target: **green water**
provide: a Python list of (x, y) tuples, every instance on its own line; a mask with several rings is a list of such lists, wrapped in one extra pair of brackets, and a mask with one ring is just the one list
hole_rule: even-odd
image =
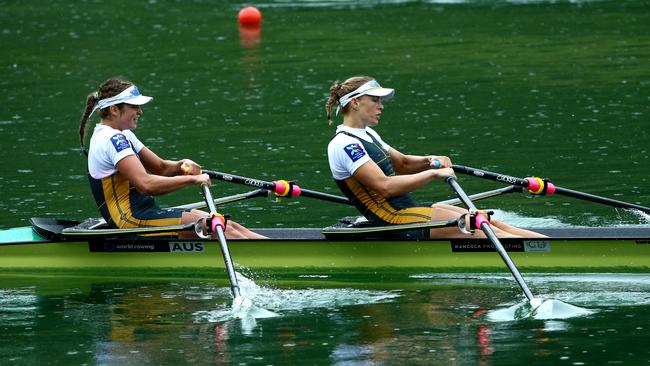
[[(329, 174), (325, 149), (334, 129), (325, 122), (324, 104), (330, 83), (356, 74), (369, 74), (397, 90), (396, 98), (387, 104), (378, 129), (390, 144), (404, 152), (448, 154), (457, 163), (522, 177), (532, 175), (551, 178), (557, 185), (646, 205), (650, 205), (648, 134), (650, 80), (646, 65), (650, 55), (650, 13), (644, 1), (565, 2), (432, 4), (424, 2), (339, 2), (340, 6), (306, 2), (259, 4), (265, 14), (258, 47), (242, 46), (235, 16), (241, 3), (194, 1), (109, 2), (4, 2), (0, 18), (2, 29), (0, 119), (2, 174), (0, 178), (0, 228), (26, 223), (29, 216), (53, 216), (79, 219), (97, 215), (85, 175), (85, 159), (78, 149), (78, 123), (86, 96), (107, 78), (121, 74), (138, 84), (143, 92), (156, 98), (146, 106), (136, 133), (157, 154), (171, 158), (189, 157), (210, 168), (261, 179), (292, 179), (307, 188), (338, 194)], [(248, 226), (322, 226), (354, 211), (332, 204), (303, 200), (274, 205), (259, 199), (227, 210)], [(530, 217), (556, 217), (565, 222), (584, 225), (639, 222), (635, 216), (564, 197), (528, 199), (520, 195), (497, 200), (489, 205)], [(418, 200), (431, 201), (451, 197), (451, 190), (440, 182), (415, 193)], [(200, 201), (199, 191), (189, 188), (159, 199), (165, 206)], [(500, 187), (487, 181), (462, 176), (460, 182), (469, 193)], [(218, 196), (245, 191), (245, 187), (217, 183), (213, 193)]]
[[(86, 96), (108, 77), (123, 75), (156, 99), (146, 106), (136, 132), (142, 141), (164, 158), (191, 158), (209, 168), (265, 180), (292, 179), (307, 188), (338, 194), (330, 177), (325, 150), (335, 128), (327, 126), (323, 105), (331, 82), (364, 73), (397, 90), (396, 97), (386, 105), (378, 131), (401, 152), (448, 154), (456, 163), (519, 176), (537, 175), (551, 178), (557, 185), (649, 206), (650, 27), (650, 5), (644, 1), (551, 1), (438, 3), (422, 1), (272, 1), (259, 4), (265, 18), (259, 42), (252, 45), (240, 35), (235, 19), (242, 2), (152, 0), (147, 2), (53, 1), (0, 1), (0, 137), (0, 229), (26, 224), (31, 215), (79, 219), (97, 215), (85, 175), (85, 159), (78, 149), (78, 123)], [(3, 364), (138, 364), (395, 364), (564, 365), (647, 364), (650, 359), (643, 340), (649, 326), (647, 278), (641, 275), (606, 288), (617, 276), (534, 280), (533, 291), (598, 310), (593, 316), (566, 320), (493, 323), (471, 314), (519, 302), (522, 296), (507, 276), (500, 280), (430, 278), (413, 273), (396, 276), (369, 274), (362, 278), (286, 279), (280, 274), (252, 276), (252, 280), (280, 288), (262, 305), (282, 315), (250, 325), (237, 320), (215, 321), (209, 315), (231, 304), (223, 279), (103, 279), (5, 274), (0, 278), (0, 358)], [(509, 195), (485, 203), (500, 209), (497, 213), (522, 224), (623, 225), (648, 224), (645, 217), (568, 198)], [(259, 198), (222, 209), (247, 226), (324, 226), (355, 212), (347, 207), (305, 199), (274, 203)], [(189, 188), (160, 198), (163, 206), (201, 201), (198, 189)], [(451, 198), (450, 188), (438, 182), (414, 194), (421, 201)], [(501, 187), (491, 182), (461, 176), (459, 182), (470, 193)], [(244, 187), (215, 182), (215, 197), (247, 191)]]
[[(280, 273), (257, 273), (265, 278), (253, 293), (255, 302), (280, 316), (263, 319), (218, 319), (217, 314), (230, 306), (231, 301), (224, 277), (215, 283), (185, 278), (170, 279), (81, 276), (77, 275), (0, 277), (0, 355), (6, 365), (60, 364), (71, 365), (179, 365), (200, 364), (280, 365), (291, 364), (326, 365), (428, 365), (435, 364), (458, 365), (605, 365), (609, 364), (640, 365), (650, 361), (645, 338), (650, 322), (648, 309), (650, 286), (647, 275), (532, 274), (528, 276), (538, 295), (554, 297), (593, 310), (593, 315), (561, 320), (528, 320), (497, 322), (487, 320), (489, 312), (521, 301), (522, 296), (508, 275), (459, 274), (449, 275), (385, 271), (381, 283), (361, 288), (347, 281), (344, 274), (327, 274), (273, 281), (274, 276), (285, 277)], [(376, 282), (376, 273), (356, 278), (365, 283)]]

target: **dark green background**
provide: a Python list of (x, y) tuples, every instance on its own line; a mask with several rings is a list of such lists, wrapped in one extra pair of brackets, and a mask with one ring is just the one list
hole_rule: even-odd
[[(326, 125), (324, 106), (329, 86), (335, 80), (358, 74), (374, 75), (383, 85), (398, 89), (395, 99), (387, 104), (378, 130), (391, 145), (404, 152), (447, 154), (457, 163), (520, 176), (549, 176), (558, 185), (650, 206), (648, 141), (650, 105), (650, 5), (645, 1), (593, 1), (475, 2), (452, 4), (413, 1), (271, 2), (259, 4), (265, 18), (259, 47), (242, 46), (236, 20), (240, 2), (198, 1), (0, 1), (0, 229), (25, 224), (31, 215), (79, 219), (98, 215), (85, 176), (85, 158), (79, 153), (77, 129), (86, 96), (107, 78), (121, 74), (136, 83), (144, 93), (156, 97), (145, 109), (136, 134), (152, 149), (166, 158), (188, 157), (214, 169), (262, 179), (295, 179), (305, 188), (338, 193), (329, 175), (325, 149), (335, 127)], [(267, 302), (277, 301), (282, 317), (262, 321), (248, 334), (240, 321), (214, 323), (194, 315), (230, 305), (226, 276), (184, 279), (180, 272), (170, 280), (141, 278), (147, 274), (2, 274), (0, 280), (0, 360), (12, 365), (51, 364), (141, 365), (146, 364), (441, 364), (454, 365), (647, 364), (648, 276), (575, 275), (541, 276), (529, 283), (536, 294), (599, 310), (595, 316), (561, 321), (526, 321), (494, 324), (474, 315), (524, 298), (508, 274), (494, 279), (481, 273), (449, 279), (377, 270), (376, 274), (324, 273), (324, 279), (300, 278), (294, 273), (248, 273), (257, 282), (270, 286)], [(533, 218), (522, 223), (546, 224), (549, 217), (571, 225), (647, 224), (644, 217), (563, 197), (532, 198), (518, 195), (495, 199), (484, 205), (503, 209), (502, 215)], [(274, 204), (261, 199), (223, 208), (248, 226), (322, 226), (355, 212), (346, 207), (304, 199)], [(199, 189), (190, 188), (159, 198), (164, 206), (200, 201)], [(438, 182), (415, 193), (418, 199), (429, 201), (451, 197), (449, 188)], [(396, 291), (400, 296), (390, 302), (366, 303), (363, 290)], [(468, 193), (495, 188), (500, 185), (475, 178), (458, 177)], [(216, 197), (246, 191), (245, 187), (216, 183), (213, 191)]]
[[(538, 175), (551, 178), (557, 185), (650, 206), (648, 135), (650, 104), (649, 42), (650, 6), (644, 1), (563, 2), (438, 4), (422, 2), (337, 2), (338, 6), (308, 2), (274, 2), (259, 4), (265, 18), (258, 47), (242, 46), (237, 25), (238, 2), (168, 1), (1, 2), (0, 123), (2, 173), (0, 177), (0, 229), (27, 223), (30, 216), (48, 216), (78, 219), (98, 215), (85, 176), (85, 159), (78, 149), (78, 123), (87, 95), (109, 77), (121, 75), (136, 83), (144, 93), (156, 98), (146, 106), (136, 133), (150, 148), (165, 158), (191, 158), (209, 168), (267, 180), (295, 180), (303, 187), (337, 194), (326, 161), (326, 146), (335, 128), (326, 124), (324, 105), (332, 81), (359, 74), (370, 75), (397, 91), (395, 99), (387, 104), (378, 130), (391, 145), (408, 154), (449, 154), (455, 163), (484, 168), (516, 176)], [(492, 200), (484, 205), (531, 218), (552, 217), (571, 224), (596, 225), (645, 222), (633, 215), (562, 197), (528, 199), (520, 195)], [(248, 226), (323, 226), (353, 212), (350, 208), (306, 199), (275, 205), (260, 199), (222, 209)], [(188, 188), (158, 199), (165, 206), (202, 200), (198, 189)], [(449, 198), (452, 191), (438, 181), (416, 193), (416, 198), (427, 201)], [(460, 182), (469, 193), (500, 187), (491, 182), (460, 176)], [(245, 187), (216, 183), (213, 193), (219, 196), (245, 191)]]

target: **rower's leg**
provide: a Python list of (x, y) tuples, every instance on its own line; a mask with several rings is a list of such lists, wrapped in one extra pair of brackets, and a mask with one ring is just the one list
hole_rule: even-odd
[[(181, 224), (188, 224), (195, 223), (201, 219), (209, 217), (207, 213), (203, 211), (192, 209), (194, 210), (182, 212)], [(179, 232), (179, 239), (193, 239), (197, 238), (197, 234), (191, 231), (185, 232)]]
[(519, 228), (513, 226), (497, 220), (491, 220), (491, 225), (509, 233), (522, 237), (529, 238), (543, 238), (548, 236), (532, 231)]
[[(433, 206), (432, 221), (444, 221), (457, 218), (462, 215), (468, 212), (467, 210), (459, 207), (443, 204), (434, 204)], [(461, 232), (459, 228), (455, 227), (448, 227), (446, 228), (435, 228), (430, 230), (431, 238), (465, 238), (469, 237), (482, 238), (486, 237), (481, 230), (477, 230), (472, 234), (466, 234)], [(499, 226), (492, 225), (492, 228), (497, 237), (502, 238), (512, 238), (521, 237), (515, 232), (502, 229), (505, 228), (515, 228), (513, 227), (499, 222)], [(516, 229), (520, 231), (528, 233), (528, 231), (520, 229)], [(466, 227), (469, 227), (469, 223), (467, 223)]]
[(227, 224), (227, 230), (231, 230), (231, 235), (236, 235), (240, 238), (247, 239), (269, 239), (262, 235), (258, 234), (231, 220), (229, 220)]
[[(228, 220), (224, 233), (227, 239), (266, 239), (266, 237), (251, 231), (234, 221)], [(183, 212), (182, 221), (183, 224), (194, 223), (201, 219), (209, 216), (209, 214), (200, 210), (192, 210), (190, 211)], [(194, 232), (184, 232), (179, 234), (179, 238), (197, 238)]]

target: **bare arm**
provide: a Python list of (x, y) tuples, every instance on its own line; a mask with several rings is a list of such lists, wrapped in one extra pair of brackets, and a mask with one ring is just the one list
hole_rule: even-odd
[(159, 157), (152, 151), (145, 146), (138, 154), (142, 164), (147, 171), (153, 174), (170, 177), (170, 176), (181, 175), (185, 173), (181, 170), (181, 166), (184, 160), (176, 161), (162, 159)]
[(446, 156), (441, 156), (429, 155), (425, 156), (411, 155), (406, 155), (393, 148), (391, 148), (389, 152), (394, 169), (398, 174), (412, 174), (421, 172), (433, 168), (436, 161), (440, 163), (439, 168), (451, 168), (452, 166), (451, 160)]
[[(124, 158), (117, 163), (117, 170), (140, 192), (147, 195), (160, 195), (175, 191), (189, 185), (206, 184), (210, 185), (211, 181), (207, 174), (166, 176), (157, 174), (149, 174), (141, 162), (135, 154)], [(160, 172), (165, 173), (171, 171), (175, 165), (159, 159), (162, 161), (156, 169)], [(154, 156), (153, 152), (145, 148), (141, 153), (140, 157), (143, 157), (142, 153), (145, 149)], [(150, 155), (142, 161), (145, 161), (153, 156)], [(180, 163), (178, 169), (180, 172)]]
[(436, 179), (443, 179), (448, 176), (455, 177), (453, 169), (449, 168), (431, 169), (422, 168), (418, 173), (392, 176), (386, 176), (376, 163), (372, 161), (368, 161), (356, 170), (353, 175), (360, 183), (387, 198), (397, 196), (414, 191), (432, 181)]

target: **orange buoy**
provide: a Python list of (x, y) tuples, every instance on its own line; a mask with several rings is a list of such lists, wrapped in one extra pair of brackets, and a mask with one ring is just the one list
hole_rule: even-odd
[(261, 25), (262, 17), (261, 13), (256, 7), (250, 6), (242, 8), (239, 12), (238, 17), (238, 21), (241, 26), (256, 27)]

